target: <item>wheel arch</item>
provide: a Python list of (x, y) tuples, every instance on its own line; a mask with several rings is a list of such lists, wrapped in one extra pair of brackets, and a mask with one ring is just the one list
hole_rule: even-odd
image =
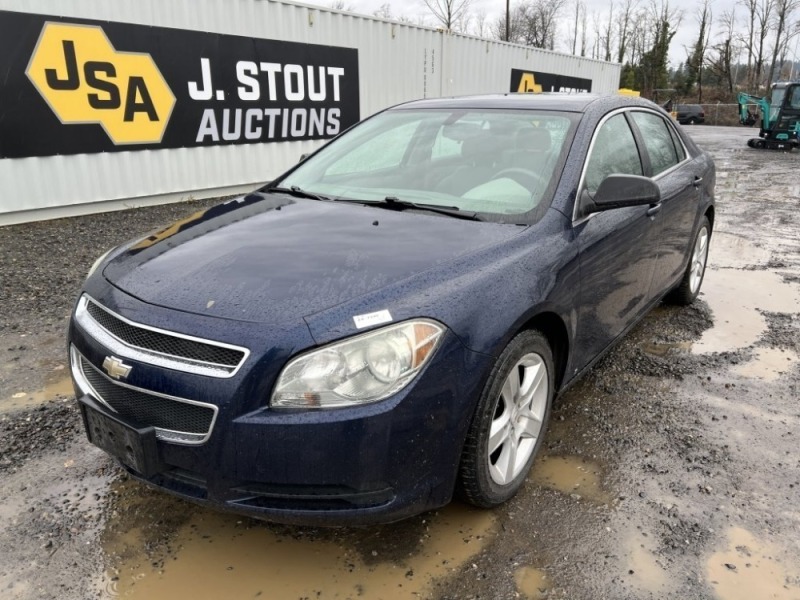
[(710, 227), (712, 234), (714, 230), (714, 225), (715, 211), (713, 203), (706, 209), (705, 215), (708, 219)]
[(564, 380), (569, 356), (570, 342), (567, 326), (561, 316), (554, 312), (546, 311), (537, 314), (527, 320), (517, 333), (528, 330), (538, 330), (545, 336), (552, 351), (555, 369), (555, 391), (559, 390)]

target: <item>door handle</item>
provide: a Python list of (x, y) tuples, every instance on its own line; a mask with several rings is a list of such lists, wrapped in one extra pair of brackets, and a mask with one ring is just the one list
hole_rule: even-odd
[(647, 209), (646, 215), (649, 217), (653, 217), (658, 213), (660, 212), (662, 207), (662, 203), (659, 202), (658, 204), (652, 205)]
[(694, 187), (699, 187), (700, 184), (703, 180), (703, 178), (698, 176), (695, 176), (693, 182)]

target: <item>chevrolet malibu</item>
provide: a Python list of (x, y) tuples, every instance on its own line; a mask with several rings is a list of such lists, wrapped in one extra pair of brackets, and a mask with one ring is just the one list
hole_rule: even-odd
[(278, 522), (313, 524), (365, 524), (397, 520), (447, 504), (455, 494), (478, 507), (493, 507), (511, 498), (523, 484), (542, 442), (553, 401), (662, 299), (685, 305), (696, 299), (702, 283), (713, 225), (715, 172), (712, 160), (655, 104), (632, 98), (542, 94), (485, 96), (415, 101), (386, 110), (355, 126), (258, 191), (214, 207), (110, 251), (95, 263), (76, 303), (68, 334), (71, 370), (89, 440), (115, 457), (134, 477), (186, 499)]

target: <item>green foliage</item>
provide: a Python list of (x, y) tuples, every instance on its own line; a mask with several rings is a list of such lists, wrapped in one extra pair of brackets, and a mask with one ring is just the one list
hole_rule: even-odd
[(626, 62), (622, 68), (620, 78), (620, 88), (636, 89), (636, 69), (630, 62)]
[(670, 22), (666, 19), (662, 19), (658, 22), (655, 32), (654, 41), (650, 49), (642, 55), (637, 75), (637, 88), (646, 91), (657, 89), (669, 88), (668, 59), (669, 46), (676, 32), (670, 30)]

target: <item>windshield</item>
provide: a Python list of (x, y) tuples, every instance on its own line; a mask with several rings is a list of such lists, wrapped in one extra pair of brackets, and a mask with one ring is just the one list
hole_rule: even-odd
[(784, 88), (773, 87), (771, 100), (770, 113), (770, 121), (775, 121), (780, 111), (781, 105), (782, 105), (786, 89)]
[(333, 198), (378, 202), (390, 197), (412, 202), (498, 215), (494, 220), (504, 220), (503, 215), (521, 215), (549, 203), (577, 116), (570, 113), (497, 110), (401, 110), (383, 112), (362, 123), (332, 142), (286, 177), (272, 185), (283, 188), (299, 188), (304, 191)]

